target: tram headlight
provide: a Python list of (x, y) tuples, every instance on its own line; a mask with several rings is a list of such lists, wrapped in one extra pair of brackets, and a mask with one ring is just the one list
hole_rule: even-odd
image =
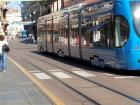
[(139, 8), (134, 11), (134, 15), (136, 19), (140, 18), (140, 8)]

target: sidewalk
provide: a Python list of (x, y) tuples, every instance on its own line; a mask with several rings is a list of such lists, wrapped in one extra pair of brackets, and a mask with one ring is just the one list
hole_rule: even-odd
[(0, 105), (52, 105), (47, 99), (47, 97), (43, 96), (44, 95), (39, 92), (39, 91), (28, 78), (24, 76), (12, 62), (8, 61), (8, 65), (7, 70), (6, 72), (0, 72)]

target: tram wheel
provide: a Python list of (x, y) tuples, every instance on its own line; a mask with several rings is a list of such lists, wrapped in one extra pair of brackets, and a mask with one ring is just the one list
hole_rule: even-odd
[(57, 54), (59, 57), (63, 57), (64, 59), (64, 52), (60, 50), (57, 52)]
[(103, 60), (100, 60), (100, 66), (101, 68), (105, 68), (105, 64)]
[(95, 66), (95, 63), (93, 58), (90, 58), (90, 62), (91, 66)]
[(43, 49), (42, 45), (39, 49), (40, 54), (42, 51), (43, 53)]

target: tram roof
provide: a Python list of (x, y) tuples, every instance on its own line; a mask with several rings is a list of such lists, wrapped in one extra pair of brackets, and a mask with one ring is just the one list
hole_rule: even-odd
[(62, 16), (69, 13), (76, 13), (77, 12), (78, 13), (81, 9), (94, 4), (97, 5), (97, 6), (107, 2), (112, 2), (115, 0), (87, 0), (81, 3), (79, 3), (73, 6), (71, 6), (67, 8), (63, 9), (59, 11), (57, 11), (53, 13), (39, 17), (38, 21), (42, 20), (41, 21), (41, 22), (45, 22), (47, 20), (52, 19), (53, 15), (54, 17), (57, 16), (55, 17), (59, 16), (63, 15)]

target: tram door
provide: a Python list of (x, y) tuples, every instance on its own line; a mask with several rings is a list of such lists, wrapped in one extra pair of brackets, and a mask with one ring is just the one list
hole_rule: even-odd
[(129, 33), (129, 27), (128, 23), (124, 17), (116, 16), (115, 19), (115, 37), (116, 41), (115, 39), (116, 53), (116, 57), (117, 61), (116, 59), (118, 65), (117, 66), (122, 68), (126, 66), (126, 56), (127, 52), (126, 54), (127, 49), (126, 48), (126, 44), (128, 39)]

